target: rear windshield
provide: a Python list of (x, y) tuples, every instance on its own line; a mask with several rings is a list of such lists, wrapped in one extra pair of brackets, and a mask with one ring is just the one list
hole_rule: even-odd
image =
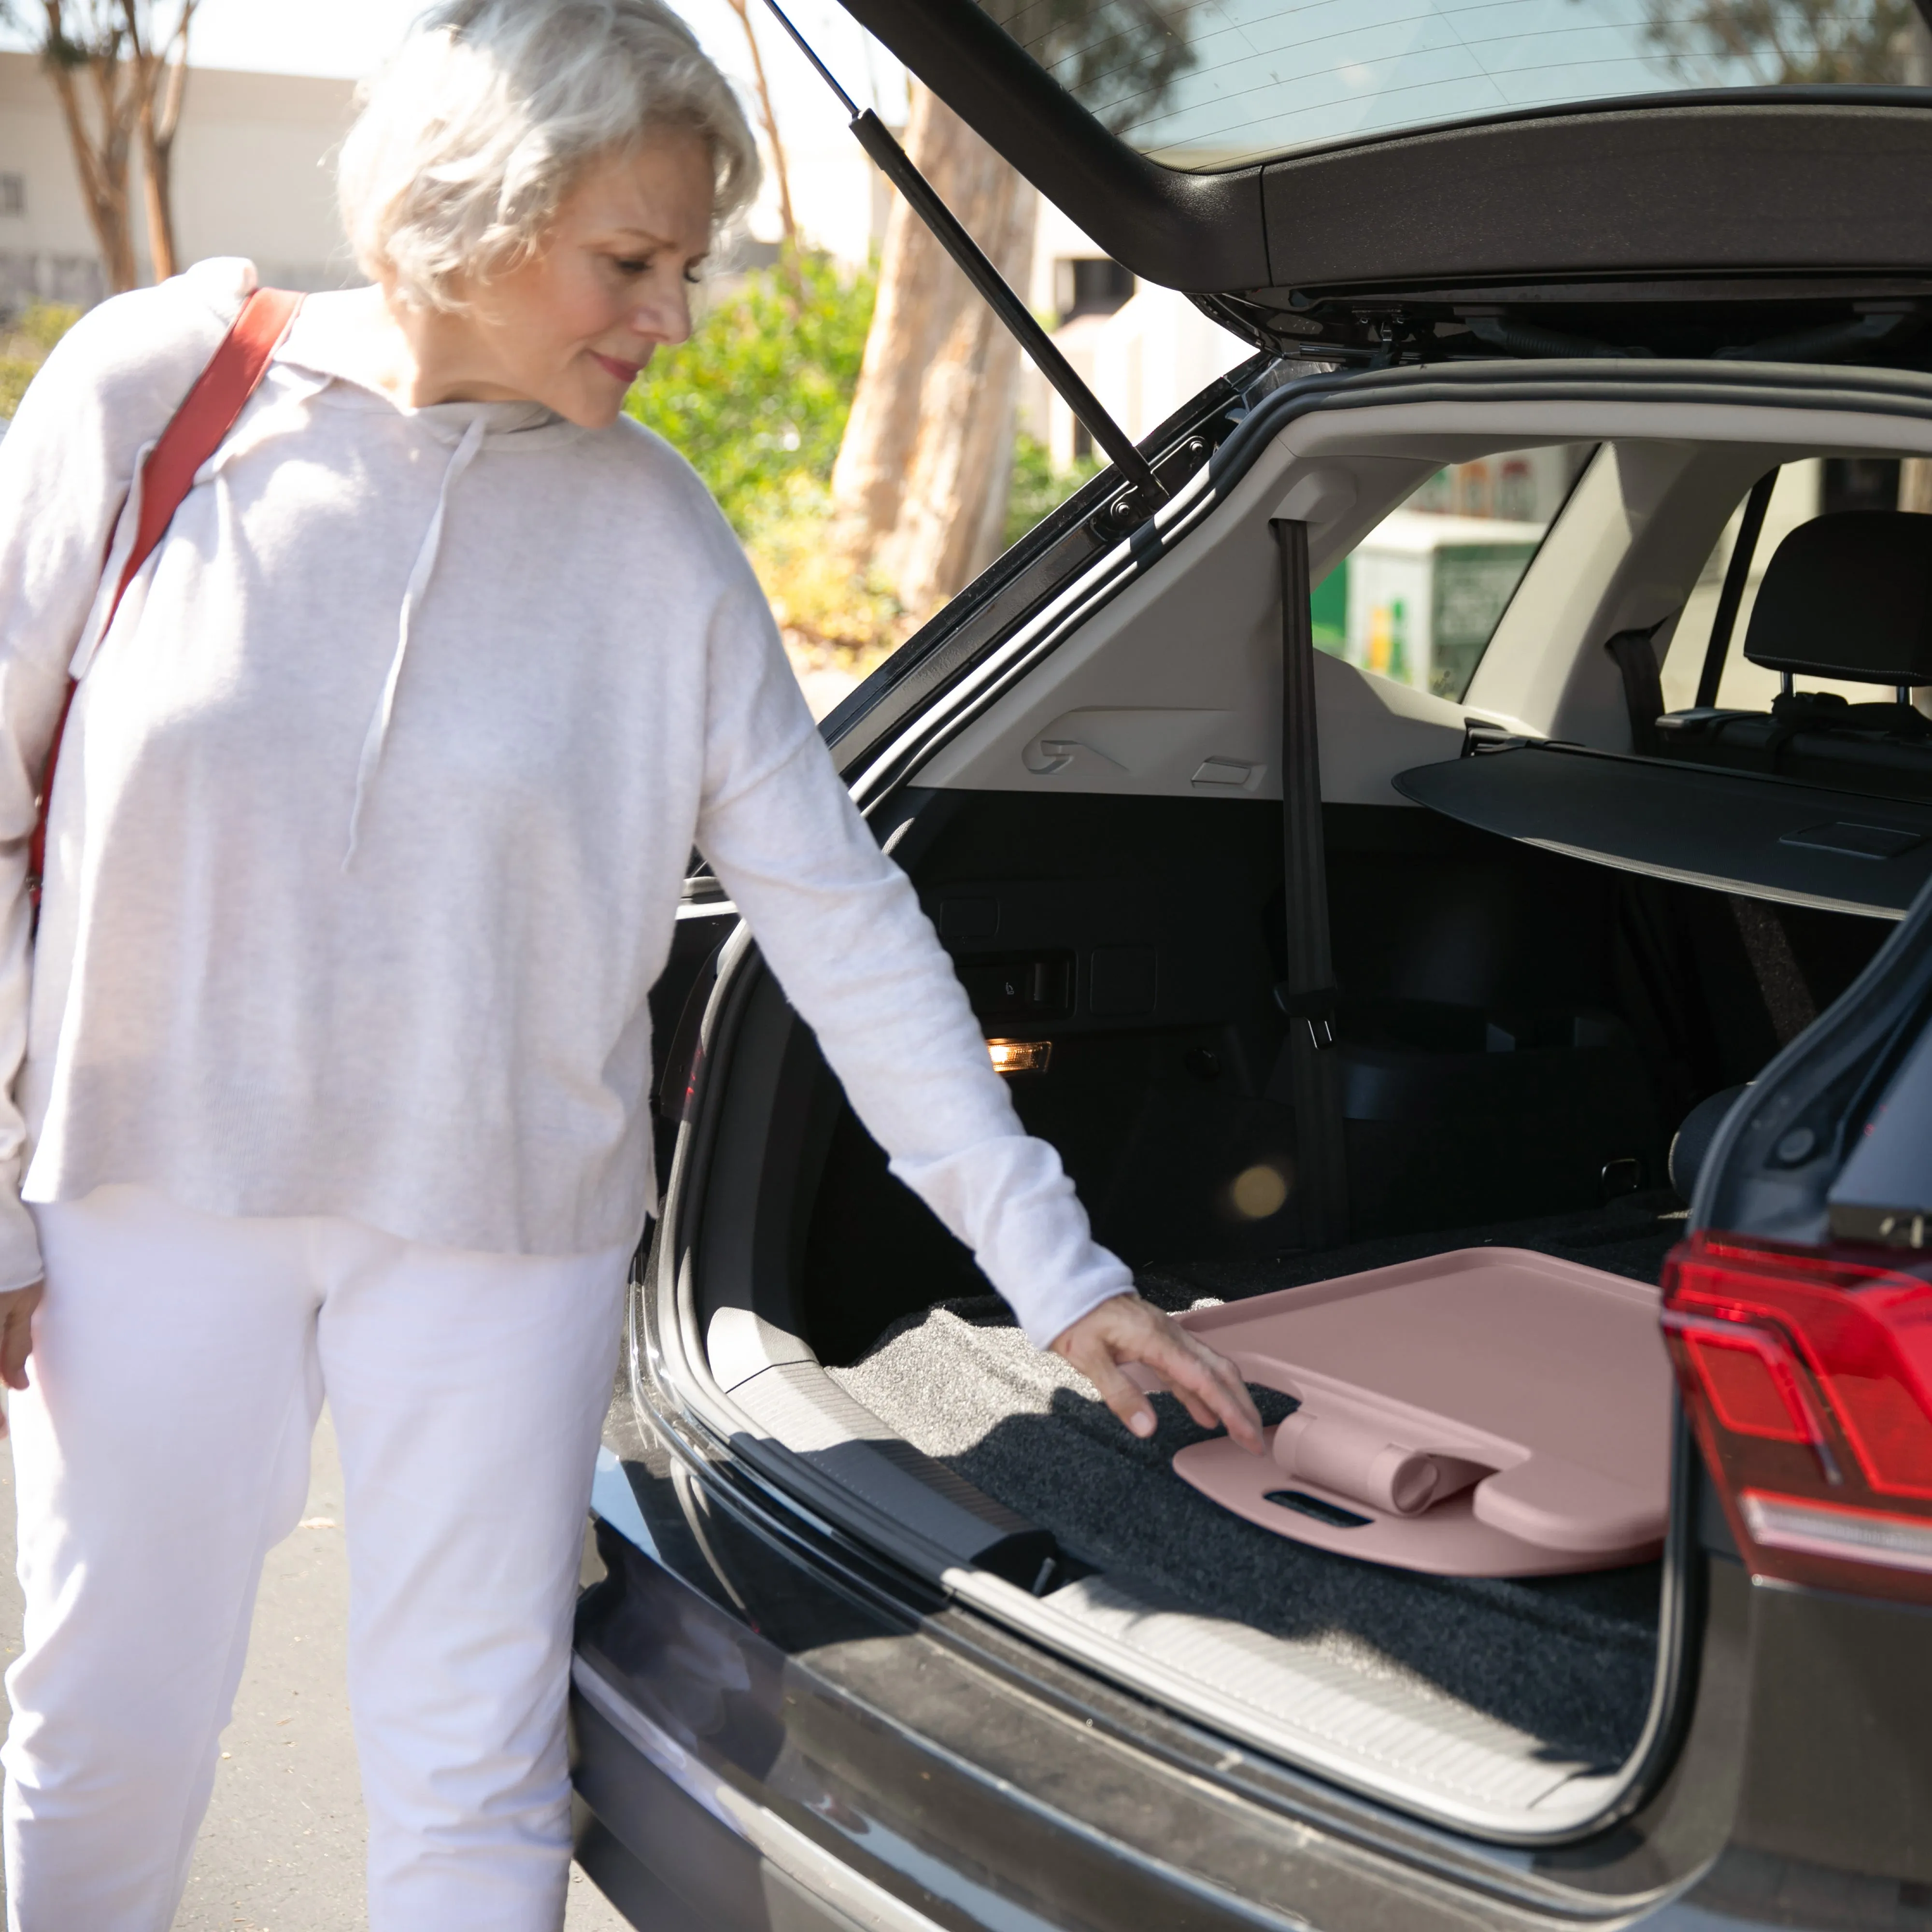
[(1298, 148), (1472, 117), (1618, 97), (1706, 88), (1848, 83), (1924, 84), (1932, 76), (1932, 41), (1906, 0), (1806, 0), (1804, 4), (1747, 4), (1742, 0), (979, 0), (981, 5), (1071, 93), (1126, 142), (1169, 166), (1196, 170), (1234, 166)]

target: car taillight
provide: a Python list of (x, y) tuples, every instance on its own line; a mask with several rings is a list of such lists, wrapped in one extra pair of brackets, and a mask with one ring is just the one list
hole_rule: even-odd
[(1932, 1604), (1932, 1257), (1840, 1246), (1807, 1247), (1720, 1234), (1696, 1233), (1674, 1250), (1665, 1267), (1664, 1326), (1688, 1411), (1742, 1552), (1756, 1576)]

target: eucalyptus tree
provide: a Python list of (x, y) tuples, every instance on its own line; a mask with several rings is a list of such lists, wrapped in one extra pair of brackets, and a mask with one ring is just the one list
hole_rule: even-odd
[[(878, 298), (862, 371), (832, 480), (836, 541), (852, 562), (888, 581), (908, 610), (921, 616), (969, 581), (999, 549), (1010, 476), (1020, 352), (915, 214), (896, 200), (886, 227)], [(1120, 127), (1148, 113), (1192, 60), (1184, 23), (1193, 10), (1178, 0), (980, 0), (984, 10), (1110, 126)], [(908, 153), (1010, 283), (1024, 291), (1034, 243), (1035, 190), (926, 88), (914, 85), (905, 141)]]

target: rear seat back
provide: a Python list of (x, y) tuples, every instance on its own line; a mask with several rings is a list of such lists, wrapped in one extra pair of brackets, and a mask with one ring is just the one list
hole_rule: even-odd
[[(1743, 653), (1750, 662), (1782, 675), (1786, 687), (1768, 713), (1713, 709), (1667, 714), (1658, 719), (1654, 748), (1664, 757), (1781, 774), (1809, 782), (1885, 795), (1932, 799), (1932, 724), (1910, 703), (1910, 688), (1932, 685), (1932, 518), (1912, 512), (1857, 510), (1822, 516), (1798, 527), (1783, 540), (1766, 572), (1753, 610)], [(1794, 680), (1810, 676), (1886, 688), (1886, 699), (1853, 704), (1839, 694), (1796, 691)]]

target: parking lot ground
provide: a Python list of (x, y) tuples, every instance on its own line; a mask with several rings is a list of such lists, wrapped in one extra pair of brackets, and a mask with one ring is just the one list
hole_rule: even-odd
[[(340, 1472), (333, 1431), (326, 1412), (314, 1446), (310, 1489), (301, 1528), (268, 1556), (256, 1609), (248, 1664), (231, 1724), (224, 1735), (216, 1786), (174, 1932), (357, 1932), (366, 1925), (362, 1874), (364, 1834), (344, 1678), (347, 1586)], [(14, 1570), (15, 1514), (10, 1449), (0, 1444), (0, 1652), (8, 1662), (20, 1652), (21, 1604)], [(624, 1932), (627, 1924), (584, 1875), (573, 1867), (565, 1932)]]

